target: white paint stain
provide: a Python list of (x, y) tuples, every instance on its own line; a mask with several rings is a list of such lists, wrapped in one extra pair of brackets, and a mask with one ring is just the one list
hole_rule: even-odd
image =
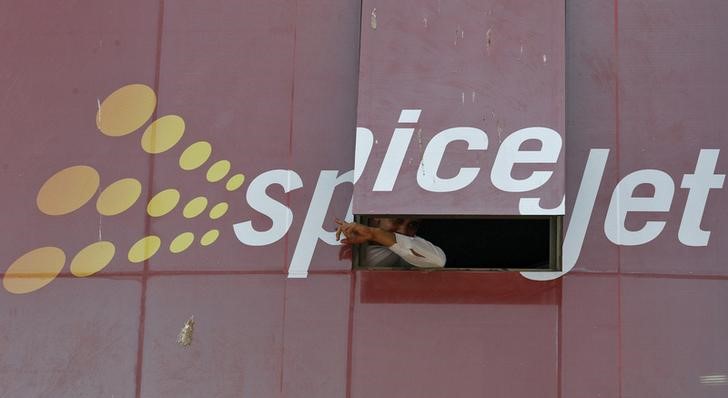
[(97, 125), (100, 126), (101, 126), (101, 116), (102, 116), (100, 99), (98, 97), (97, 99)]
[(489, 28), (486, 33), (486, 49), (489, 53), (492, 43), (492, 28)]
[(454, 45), (457, 45), (457, 42), (460, 40), (464, 39), (464, 29), (463, 31), (461, 27), (459, 24), (455, 32), (455, 38)]
[(416, 133), (417, 137), (418, 149), (419, 149), (420, 159), (423, 159), (424, 149), (422, 137), (422, 130), (423, 129), (419, 128)]
[(547, 63), (548, 59), (547, 55), (545, 53), (544, 55), (543, 53), (542, 58), (544, 64)]

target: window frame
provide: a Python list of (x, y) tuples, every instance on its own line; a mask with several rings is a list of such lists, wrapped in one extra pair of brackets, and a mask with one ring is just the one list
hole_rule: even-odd
[(369, 243), (352, 246), (352, 270), (387, 270), (440, 272), (457, 271), (480, 272), (558, 272), (562, 270), (563, 219), (564, 215), (436, 215), (432, 214), (422, 215), (378, 214), (354, 215), (354, 221), (367, 225), (369, 218), (386, 217), (405, 217), (423, 219), (470, 219), (474, 220), (493, 219), (504, 220), (545, 219), (549, 220), (549, 263), (548, 268), (518, 268), (493, 266), (475, 267), (460, 267), (447, 265), (443, 268), (419, 268), (415, 267), (409, 268), (396, 267), (368, 266), (360, 264), (365, 258), (364, 251)]

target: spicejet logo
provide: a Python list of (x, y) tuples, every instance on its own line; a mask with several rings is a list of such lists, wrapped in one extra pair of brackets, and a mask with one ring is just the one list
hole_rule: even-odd
[[(95, 168), (85, 165), (74, 165), (58, 171), (43, 183), (37, 194), (36, 202), (39, 210), (49, 216), (67, 216), (87, 204), (99, 190), (100, 176)], [(150, 119), (156, 107), (156, 95), (152, 89), (143, 84), (132, 84), (120, 88), (98, 104), (97, 127), (105, 136), (118, 137), (135, 132)], [(3, 286), (8, 292), (18, 294), (33, 292), (53, 281), (66, 265), (67, 255), (62, 248), (47, 246), (29, 251), (17, 259), (7, 268), (3, 280)], [(153, 257), (162, 247), (162, 240), (156, 235), (141, 236), (130, 248), (118, 248), (113, 242), (101, 240), (91, 243), (77, 253), (70, 261), (70, 271), (74, 276), (83, 277), (93, 275), (106, 267), (121, 249), (130, 263), (141, 263)], [(122, 214), (132, 207), (141, 197), (142, 185), (140, 181), (130, 177), (113, 182), (102, 190), (95, 201), (96, 211), (103, 216), (113, 216)], [(150, 123), (145, 130), (141, 139), (141, 149), (150, 154), (160, 154), (174, 147), (184, 135), (185, 121), (177, 115), (166, 115)], [(185, 204), (182, 213), (185, 218), (191, 219), (205, 214), (212, 220), (217, 220), (225, 214), (229, 207), (228, 202), (210, 203), (205, 196), (197, 196)], [(246, 176), (241, 173), (230, 175), (232, 166), (229, 160), (219, 160), (208, 167), (206, 178), (210, 183), (224, 183), (227, 191), (237, 191), (243, 184)], [(220, 229), (212, 228), (198, 236), (189, 231), (182, 232), (166, 245), (171, 253), (181, 253), (196, 244), (207, 246), (213, 245), (220, 235)], [(165, 216), (179, 205), (181, 196), (177, 189), (168, 188), (154, 194), (147, 202), (146, 211), (149, 216), (157, 218)], [(179, 167), (186, 171), (195, 170), (207, 162), (212, 152), (211, 143), (199, 140), (186, 148), (179, 157)]]
[[(627, 229), (625, 222), (629, 212), (669, 212), (675, 192), (675, 182), (669, 174), (656, 168), (633, 171), (622, 178), (613, 189), (604, 224), (604, 236), (615, 245), (636, 246), (649, 243), (662, 233), (667, 221), (650, 220), (637, 230)], [(289, 267), (288, 276), (295, 278), (306, 277), (317, 243), (337, 245), (333, 232), (324, 228), (326, 214), (336, 187), (346, 183), (355, 183), (366, 166), (373, 139), (369, 129), (358, 127), (355, 169), (342, 173), (338, 170), (321, 170)], [(233, 230), (238, 241), (249, 246), (265, 246), (281, 240), (289, 231), (294, 215), (290, 208), (267, 195), (266, 190), (270, 185), (279, 185), (287, 192), (301, 188), (304, 182), (295, 170), (275, 169), (262, 173), (251, 180), (246, 190), (246, 201), (252, 209), (271, 218), (272, 226), (267, 230), (257, 231), (248, 220), (224, 228)], [(610, 149), (590, 149), (564, 238), (562, 272), (523, 272), (522, 276), (535, 280), (555, 279), (570, 271), (577, 263), (602, 181)], [(710, 190), (723, 188), (725, 175), (715, 173), (720, 149), (700, 149), (693, 174), (683, 174), (679, 187), (687, 190), (687, 199), (676, 238), (684, 246), (699, 247), (708, 245), (711, 232), (700, 227)], [(92, 166), (74, 165), (57, 172), (43, 183), (37, 195), (37, 208), (48, 216), (67, 216), (90, 202), (99, 190), (100, 175)], [(120, 88), (98, 104), (97, 125), (103, 135), (117, 137), (135, 132), (150, 119), (156, 106), (156, 93), (146, 85), (132, 84)], [(9, 293), (19, 294), (33, 292), (52, 282), (66, 265), (67, 255), (60, 247), (45, 246), (29, 251), (15, 260), (6, 270), (2, 285)], [(129, 248), (119, 248), (112, 242), (99, 239), (79, 251), (70, 261), (70, 272), (77, 277), (90, 276), (104, 269), (120, 251), (130, 263), (141, 263), (153, 257), (164, 246), (159, 235), (142, 236)], [(96, 200), (96, 210), (100, 215), (111, 216), (124, 213), (140, 200), (143, 187), (138, 180), (130, 177), (113, 182), (102, 190)], [(149, 154), (161, 154), (175, 146), (184, 135), (185, 121), (177, 115), (166, 115), (150, 123), (141, 137), (141, 148)], [(211, 246), (218, 238), (221, 230), (214, 227), (197, 236), (194, 232), (184, 231), (164, 245), (171, 253), (182, 253), (194, 245)], [(219, 160), (207, 168), (206, 180), (224, 185), (227, 191), (236, 191), (244, 184), (245, 175), (231, 173), (232, 165), (229, 160)], [(214, 222), (228, 211), (228, 202), (211, 203), (202, 195), (184, 204), (183, 216), (189, 219), (205, 215)], [(147, 200), (146, 213), (151, 217), (163, 217), (180, 205), (180, 192), (170, 187), (156, 193)], [(212, 153), (211, 143), (199, 140), (184, 149), (178, 159), (181, 170), (195, 170), (206, 164)], [(468, 136), (429, 141), (435, 155), (428, 173), (436, 174), (443, 146), (453, 139), (482, 140), (485, 132), (470, 127), (463, 130), (451, 129), (442, 133), (467, 132)], [(519, 209), (522, 214), (564, 214), (564, 199), (556, 209), (544, 209), (539, 206), (540, 198), (521, 198)], [(510, 135), (516, 143), (498, 149), (518, 153), (518, 142), (529, 138), (542, 139), (544, 135), (530, 136), (538, 129), (528, 128)], [(508, 155), (503, 167), (492, 169), (491, 179), (510, 180), (510, 167), (517, 157)], [(554, 144), (541, 150), (556, 157), (561, 150), (561, 140), (554, 131)], [(473, 181), (474, 170), (467, 175), (444, 191), (460, 189)], [(655, 188), (651, 196), (635, 196), (635, 190), (644, 183)], [(440, 188), (428, 184), (422, 188), (436, 191)], [(516, 189), (506, 184), (502, 190)], [(516, 192), (529, 193), (520, 187)], [(485, 149), (476, 145), (471, 150)], [(542, 173), (543, 184), (548, 178)]]

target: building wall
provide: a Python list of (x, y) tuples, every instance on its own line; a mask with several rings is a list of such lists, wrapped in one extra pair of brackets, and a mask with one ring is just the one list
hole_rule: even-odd
[[(725, 397), (728, 379), (727, 311), (728, 285), (726, 213), (721, 210), (728, 197), (721, 177), (728, 168), (726, 155), (711, 158), (725, 147), (728, 53), (721, 32), (728, 5), (718, 1), (566, 1), (566, 239), (573, 267), (561, 278), (536, 282), (516, 273), (353, 271), (338, 247), (320, 240), (319, 224), (332, 231), (334, 217), (345, 214), (351, 198), (352, 184), (337, 185), (328, 201), (333, 178), (353, 168), (360, 25), (372, 13), (354, 1), (309, 0), (112, 2), (86, 0), (54, 4), (6, 2), (0, 6), (0, 179), (5, 230), (0, 248), (0, 397), (190, 396), (301, 397), (475, 397)], [(268, 187), (268, 195), (291, 209), (292, 223), (279, 240), (260, 246), (240, 243), (232, 226), (246, 223), (261, 232), (276, 224), (251, 204), (245, 193), (268, 176), (281, 184)], [(636, 245), (623, 233), (607, 236), (611, 198), (626, 197), (630, 178), (643, 182), (634, 193), (647, 198), (675, 189), (665, 211), (655, 202), (626, 216), (626, 230), (638, 231), (649, 221), (665, 222), (656, 238)], [(184, 121), (184, 133), (177, 144), (158, 154), (145, 153), (139, 141), (152, 121), (174, 114)], [(101, 215), (95, 204), (104, 188), (124, 177), (139, 181), (140, 196), (118, 215)], [(108, 241), (116, 248), (108, 264), (71, 265), (78, 252), (97, 241)], [(155, 218), (146, 213), (147, 202), (164, 189), (178, 189), (181, 199), (170, 213)], [(213, 153), (201, 167), (186, 171), (178, 164), (183, 151), (197, 141), (208, 141)], [(133, 83), (147, 85), (157, 102), (135, 92), (115, 106), (104, 100)], [(314, 246), (307, 279), (288, 279), (288, 270), (296, 254), (303, 259)], [(141, 250), (143, 261), (130, 261), (128, 251), (140, 238), (159, 236), (159, 251)], [(222, 181), (207, 182), (207, 169), (218, 160), (229, 160), (232, 168)], [(200, 195), (210, 203), (200, 216), (185, 218), (183, 205)], [(169, 250), (170, 242), (182, 232), (194, 232), (192, 246), (176, 254)], [(181, 348), (176, 337), (189, 317), (195, 320), (192, 345)], [(81, 164), (96, 171), (62, 181), (51, 176)], [(199, 242), (203, 232), (217, 228), (220, 237), (207, 247)], [(245, 173), (243, 186), (228, 191), (227, 176)], [(219, 218), (210, 218), (209, 209), (223, 201), (230, 209)], [(160, 137), (180, 130), (159, 123)], [(691, 184), (710, 189), (704, 202)], [(43, 191), (46, 182), (59, 182), (59, 190)], [(615, 198), (613, 214), (628, 204)], [(111, 196), (122, 202), (132, 191)]]

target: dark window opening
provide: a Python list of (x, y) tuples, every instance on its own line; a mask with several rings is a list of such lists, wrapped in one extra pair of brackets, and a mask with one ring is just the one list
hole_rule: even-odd
[[(416, 235), (425, 239), (443, 250), (447, 258), (445, 269), (469, 269), (503, 271), (541, 270), (546, 271), (556, 271), (561, 269), (561, 230), (562, 216), (465, 216), (461, 217), (445, 216), (410, 216), (388, 215), (386, 216), (357, 216), (358, 222), (369, 226), (376, 218), (413, 217), (419, 221)], [(402, 268), (373, 266), (367, 262), (365, 245), (361, 245), (354, 252), (354, 268)]]

